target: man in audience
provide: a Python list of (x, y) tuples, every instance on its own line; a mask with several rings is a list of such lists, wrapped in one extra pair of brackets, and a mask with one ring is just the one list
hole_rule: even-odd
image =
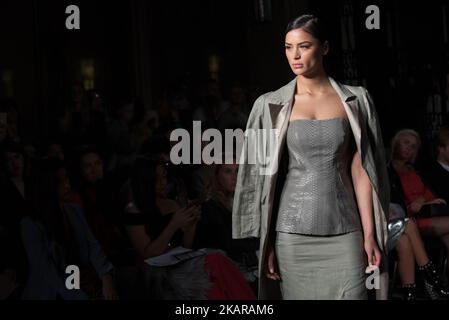
[(426, 178), (427, 182), (435, 194), (440, 198), (444, 199), (449, 204), (449, 127), (441, 127), (437, 132), (434, 137), (434, 144), (436, 155), (436, 159), (429, 168)]

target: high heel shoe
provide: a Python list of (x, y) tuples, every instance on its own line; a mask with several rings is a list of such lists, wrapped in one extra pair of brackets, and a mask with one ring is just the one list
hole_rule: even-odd
[(432, 261), (429, 261), (425, 266), (419, 266), (419, 270), (423, 277), (425, 290), (427, 294), (432, 300), (449, 299), (449, 291), (447, 287), (443, 283)]

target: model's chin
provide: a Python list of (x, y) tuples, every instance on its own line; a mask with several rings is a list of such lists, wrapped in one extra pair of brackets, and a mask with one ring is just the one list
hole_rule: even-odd
[(292, 68), (293, 73), (298, 76), (302, 76), (307, 74), (307, 70), (304, 68)]

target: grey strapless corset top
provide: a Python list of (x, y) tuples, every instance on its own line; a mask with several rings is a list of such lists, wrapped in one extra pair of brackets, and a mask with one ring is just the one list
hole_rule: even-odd
[(287, 132), (286, 143), (288, 150), (289, 160), (288, 171), (281, 194), (276, 231), (312, 235), (336, 235), (361, 230), (361, 225), (351, 175), (351, 164), (355, 149), (355, 143), (349, 123), (346, 118), (332, 118), (334, 119), (318, 120), (301, 119), (290, 121)]

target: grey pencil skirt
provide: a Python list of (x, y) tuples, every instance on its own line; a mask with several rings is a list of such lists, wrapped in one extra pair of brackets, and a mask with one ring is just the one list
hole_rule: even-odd
[(363, 245), (363, 236), (361, 230), (341, 235), (333, 236), (311, 236), (278, 232), (275, 245), (281, 279), (281, 287), (283, 299), (288, 300), (360, 300), (367, 299), (367, 294), (365, 282), (365, 271), (367, 260)]

